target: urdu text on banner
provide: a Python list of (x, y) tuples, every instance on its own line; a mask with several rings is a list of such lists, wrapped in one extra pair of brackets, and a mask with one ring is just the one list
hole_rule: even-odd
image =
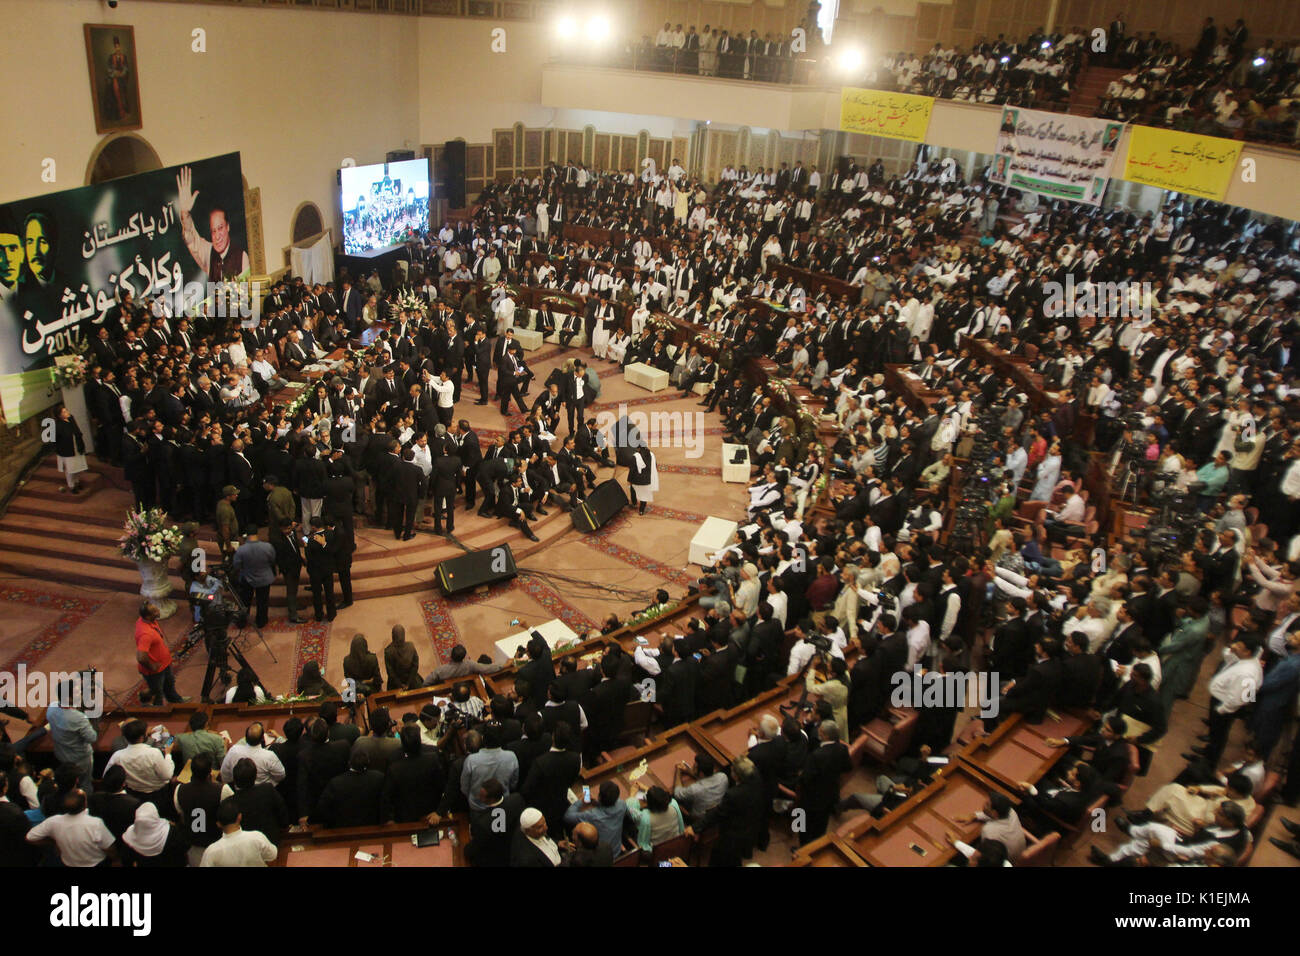
[(1141, 126), (1131, 127), (1124, 174), (1125, 180), (1223, 202), (1230, 180), (1237, 167), (1243, 144), (1234, 140)]
[(841, 91), (840, 128), (843, 131), (923, 143), (929, 125), (934, 99), (930, 97), (850, 87), (843, 87)]
[(81, 350), (105, 321), (116, 321), (120, 294), (131, 292), (137, 301), (146, 295), (181, 294), (188, 287), (198, 290), (198, 302), (203, 303), (210, 284), (247, 279), (250, 274), (240, 156), (229, 154), (0, 205), (0, 374), (15, 374), (49, 367), (55, 355)]
[(1103, 198), (1124, 124), (1110, 121), (1013, 107), (1003, 107), (990, 180), (1017, 189), (1031, 191), (1050, 198), (1063, 199), (1097, 206)]

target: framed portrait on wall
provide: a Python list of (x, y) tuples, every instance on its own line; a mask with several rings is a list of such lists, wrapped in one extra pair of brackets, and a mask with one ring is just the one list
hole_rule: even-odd
[(142, 125), (136, 53), (132, 26), (100, 24), (85, 24), (84, 29), (96, 129), (98, 133), (138, 130)]

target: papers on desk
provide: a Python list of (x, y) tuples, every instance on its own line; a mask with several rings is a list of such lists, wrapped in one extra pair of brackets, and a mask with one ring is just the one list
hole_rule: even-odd
[(634, 784), (649, 772), (648, 760), (644, 757), (636, 767), (629, 773), (627, 779)]

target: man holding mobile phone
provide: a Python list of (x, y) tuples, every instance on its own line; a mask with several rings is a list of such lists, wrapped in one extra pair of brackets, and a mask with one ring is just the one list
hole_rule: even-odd
[(305, 560), (312, 592), (315, 621), (332, 620), (336, 617), (334, 589), (334, 555), (329, 547), (323, 519), (318, 516), (312, 518), (310, 532), (305, 538)]

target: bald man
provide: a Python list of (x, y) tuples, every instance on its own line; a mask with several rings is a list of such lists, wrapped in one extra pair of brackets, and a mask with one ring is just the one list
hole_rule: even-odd
[(599, 833), (595, 825), (589, 822), (579, 822), (572, 831), (572, 849), (565, 858), (563, 865), (569, 867), (603, 867), (612, 865), (614, 849), (608, 845), (600, 842)]

